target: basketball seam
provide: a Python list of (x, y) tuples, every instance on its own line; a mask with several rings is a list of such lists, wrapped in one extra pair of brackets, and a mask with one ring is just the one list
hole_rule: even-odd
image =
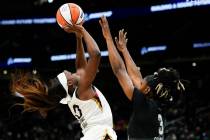
[[(66, 20), (62, 14), (60, 10), (59, 8), (59, 10), (60, 14), (65, 21), (66, 21), (67, 25), (71, 26), (71, 24), (67, 21)], [(60, 25), (59, 22), (58, 24)], [(62, 25), (61, 24), (61, 26), (62, 26)]]
[[(70, 19), (68, 20), (66, 16), (65, 16), (63, 12), (61, 12), (62, 17), (64, 18), (67, 23), (69, 23), (69, 25), (72, 25), (71, 20), (72, 20), (71, 17), (71, 13), (70, 15)], [(69, 5), (67, 4), (66, 4), (68, 8), (68, 11), (70, 11)], [(64, 4), (63, 7), (65, 6)]]

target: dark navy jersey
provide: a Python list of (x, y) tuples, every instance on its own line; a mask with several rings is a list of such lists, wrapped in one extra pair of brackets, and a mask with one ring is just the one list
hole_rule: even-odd
[(145, 97), (145, 95), (135, 88), (133, 92), (133, 96), (132, 100), (133, 104), (133, 110), (128, 126), (128, 136), (131, 138), (153, 138), (158, 137), (163, 134), (163, 125), (162, 116), (159, 114), (158, 107), (155, 101), (152, 100)]

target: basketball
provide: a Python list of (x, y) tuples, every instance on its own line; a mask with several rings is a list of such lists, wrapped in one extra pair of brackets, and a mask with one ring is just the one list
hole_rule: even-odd
[(58, 24), (61, 28), (63, 28), (67, 26), (70, 26), (74, 24), (82, 24), (84, 20), (84, 13), (81, 7), (78, 5), (74, 3), (66, 3), (62, 5), (61, 5), (57, 11), (56, 16), (56, 20)]

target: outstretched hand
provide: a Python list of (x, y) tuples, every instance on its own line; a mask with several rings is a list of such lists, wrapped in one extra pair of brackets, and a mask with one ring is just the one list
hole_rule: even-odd
[(103, 35), (105, 39), (113, 38), (111, 36), (109, 25), (109, 24), (105, 16), (102, 16), (99, 21), (100, 27), (101, 25)]
[(77, 25), (73, 24), (75, 25), (67, 26), (63, 28), (65, 32), (66, 31), (68, 33), (75, 33), (78, 37), (82, 37), (83, 32), (84, 28), (82, 25)]
[(122, 52), (123, 50), (127, 49), (127, 42), (128, 40), (126, 36), (127, 34), (127, 32), (124, 32), (124, 29), (121, 29), (119, 32), (118, 39), (116, 36), (115, 38), (115, 42), (117, 46), (118, 50)]

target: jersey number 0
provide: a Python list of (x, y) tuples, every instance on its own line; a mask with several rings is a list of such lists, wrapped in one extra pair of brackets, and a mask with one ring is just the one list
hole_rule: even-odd
[(78, 119), (80, 119), (82, 116), (82, 112), (78, 105), (75, 105), (74, 103), (73, 107), (75, 115), (74, 116)]

